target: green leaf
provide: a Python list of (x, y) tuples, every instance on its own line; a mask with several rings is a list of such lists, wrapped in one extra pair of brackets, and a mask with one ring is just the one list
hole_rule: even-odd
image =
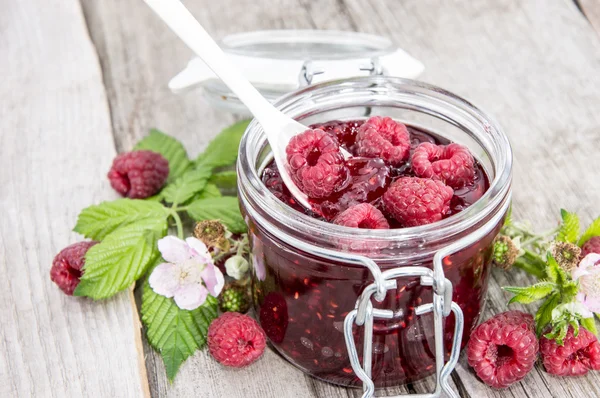
[(105, 202), (85, 208), (79, 215), (74, 231), (94, 240), (101, 240), (118, 228), (142, 220), (151, 219), (164, 222), (169, 214), (169, 210), (159, 203), (151, 201), (127, 199), (120, 199), (110, 202)]
[(183, 204), (191, 198), (197, 193), (202, 191), (205, 187), (212, 173), (212, 168), (203, 166), (197, 166), (189, 169), (173, 183), (166, 186), (162, 191), (165, 201), (169, 203), (179, 204)]
[(237, 158), (241, 138), (247, 127), (250, 121), (248, 119), (234, 124), (221, 131), (209, 144), (203, 153), (196, 160), (197, 163), (211, 168), (211, 170), (217, 167), (222, 167), (234, 164)]
[(516, 295), (509, 301), (509, 304), (516, 302), (524, 304), (528, 304), (534, 302), (543, 298), (547, 296), (555, 290), (556, 286), (554, 283), (548, 282), (539, 282), (539, 283), (526, 287), (503, 287), (503, 290), (507, 291)]
[(577, 294), (579, 290), (579, 287), (577, 282), (572, 282), (574, 281), (567, 280), (561, 288), (562, 300), (564, 302), (570, 302)]
[(217, 186), (221, 190), (227, 193), (235, 193), (237, 190), (237, 173), (232, 170), (230, 171), (225, 171), (214, 174), (209, 181)]
[(596, 219), (595, 219), (587, 229), (582, 236), (578, 242), (579, 246), (583, 246), (589, 239), (595, 236), (600, 236), (600, 217)]
[(152, 129), (149, 134), (136, 144), (133, 150), (148, 150), (159, 153), (169, 161), (169, 173), (168, 182), (172, 182), (184, 172), (191, 164), (184, 147), (180, 141), (155, 129)]
[(589, 317), (591, 318), (582, 318), (580, 321), (582, 326), (589, 331), (596, 335), (598, 334), (594, 317)]
[(169, 380), (173, 381), (181, 364), (198, 349), (202, 348), (206, 343), (206, 336), (209, 325), (218, 315), (217, 300), (209, 295), (203, 305), (192, 311), (182, 310), (170, 299), (155, 293), (146, 281), (143, 287), (141, 313), (142, 321), (147, 328), (146, 333), (151, 346), (160, 353), (163, 359)]
[(159, 254), (157, 247), (157, 240), (166, 234), (167, 228), (166, 220), (159, 220), (150, 218), (122, 227), (110, 234), (100, 243), (90, 248), (86, 254), (84, 270), (81, 280), (74, 293), (75, 296), (86, 296), (96, 299), (107, 298), (128, 287), (143, 275), (152, 262)]
[(564, 270), (560, 266), (551, 254), (548, 251), (547, 256), (547, 265), (546, 271), (550, 280), (554, 282), (560, 286), (564, 284), (568, 279), (568, 278)]
[(579, 236), (580, 230), (580, 223), (579, 218), (576, 213), (571, 213), (563, 209), (561, 209), (562, 224), (558, 233), (556, 240), (564, 242), (576, 243)]
[(202, 199), (192, 202), (188, 207), (188, 213), (195, 221), (210, 220), (219, 220), (228, 227), (232, 233), (241, 233), (246, 232), (247, 228), (239, 209), (239, 205), (237, 197), (227, 196), (223, 196), (225, 197)]
[(564, 343), (564, 339), (568, 331), (570, 323), (565, 320), (561, 320), (560, 322), (556, 323), (553, 327), (552, 331), (544, 335), (549, 339), (555, 339), (557, 343), (562, 346)]
[(220, 191), (218, 187), (214, 184), (212, 183), (208, 183), (202, 191), (197, 195), (196, 199), (201, 199), (216, 198), (221, 197), (223, 196)]
[(552, 311), (558, 305), (560, 300), (560, 296), (558, 293), (554, 293), (546, 299), (540, 307), (535, 315), (536, 332), (539, 336), (542, 332), (545, 327), (552, 321)]

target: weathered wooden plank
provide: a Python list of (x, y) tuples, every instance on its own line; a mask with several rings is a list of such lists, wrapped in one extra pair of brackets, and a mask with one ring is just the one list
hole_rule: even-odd
[(97, 57), (87, 32), (79, 2), (75, 0), (5, 2), (0, 13), (0, 51), (3, 55), (0, 71), (2, 77), (0, 109), (0, 200), (3, 218), (0, 228), (0, 317), (2, 325), (0, 329), (0, 397), (125, 396), (129, 397), (150, 396), (144, 368), (139, 366), (142, 353), (136, 350), (140, 342), (139, 323), (127, 291), (106, 302), (67, 297), (50, 281), (49, 271), (53, 257), (60, 249), (79, 238), (71, 231), (80, 208), (109, 197), (111, 190), (105, 180), (105, 174), (115, 153), (106, 98)]
[[(594, 57), (600, 48), (599, 39), (570, 0), (549, 0), (454, 1), (412, 0), (400, 2), (389, 0), (291, 1), (259, 2), (223, 0), (218, 2), (188, 2), (189, 7), (213, 35), (220, 37), (227, 33), (262, 28), (312, 28), (353, 29), (387, 35), (426, 64), (425, 80), (442, 86), (473, 100), (498, 118), (513, 141), (515, 152), (515, 214), (535, 220), (538, 227), (549, 226), (556, 220), (552, 211), (562, 206), (578, 211), (588, 220), (600, 212), (600, 192), (594, 172), (598, 167), (598, 158), (594, 152), (600, 142), (600, 119), (597, 111), (600, 101), (598, 65)], [(109, 98), (118, 148), (127, 149), (151, 126), (157, 126), (179, 137), (194, 151), (199, 151), (216, 130), (231, 120), (229, 115), (212, 109), (193, 92), (177, 98), (166, 91), (166, 81), (185, 64), (191, 53), (137, 0), (99, 2), (83, 0), (90, 31), (100, 54)], [(186, 363), (174, 384), (168, 387), (160, 359), (147, 350), (147, 362), (153, 394), (157, 396), (209, 396), (213, 397), (256, 396), (311, 396), (334, 397), (360, 396), (359, 390), (346, 390), (304, 377), (271, 352), (257, 365), (235, 373), (217, 366), (205, 353), (199, 353)], [(495, 397), (598, 396), (597, 374), (576, 380), (551, 378), (539, 367), (520, 384), (506, 391), (493, 391), (476, 381), (463, 358), (452, 379), (463, 397)], [(520, 272), (509, 274), (494, 272), (486, 316), (505, 310), (507, 297), (500, 289), (501, 285), (525, 283), (528, 278)], [(420, 392), (431, 386), (430, 382), (411, 387)], [(126, 24), (120, 21), (123, 15), (130, 16)]]
[(576, 1), (583, 12), (597, 32), (600, 34), (600, 3), (596, 0), (576, 0)]

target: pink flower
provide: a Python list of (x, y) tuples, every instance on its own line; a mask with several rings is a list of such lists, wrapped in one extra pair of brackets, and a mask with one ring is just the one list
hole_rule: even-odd
[(579, 282), (580, 289), (576, 299), (580, 302), (589, 310), (596, 313), (600, 313), (600, 254), (591, 253), (582, 259), (577, 268), (572, 271), (572, 279)]
[(205, 244), (201, 241), (192, 237), (186, 239), (185, 241), (173, 236), (168, 236), (158, 241), (158, 247), (166, 263), (162, 263), (155, 268), (149, 278), (150, 287), (158, 294), (169, 298), (173, 297), (178, 307), (185, 310), (194, 310), (203, 304), (209, 294), (216, 298), (220, 293), (224, 284), (224, 277), (220, 270), (214, 265), (213, 260)]

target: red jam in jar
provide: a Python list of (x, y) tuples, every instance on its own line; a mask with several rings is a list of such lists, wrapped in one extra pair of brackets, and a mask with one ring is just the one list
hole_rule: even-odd
[[(467, 145), (476, 158), (474, 183), (454, 191), (449, 210), (442, 220), (428, 225), (404, 228), (386, 214), (391, 229), (376, 230), (342, 227), (329, 222), (339, 213), (356, 202), (368, 202), (381, 209), (380, 198), (387, 186), (396, 179), (414, 175), (409, 162), (393, 168), (384, 168), (380, 159), (356, 159), (349, 167), (353, 182), (349, 188), (315, 202), (312, 210), (305, 209), (295, 202), (283, 184), (276, 168), (268, 158), (269, 151), (259, 125), (253, 121), (242, 141), (238, 170), (241, 207), (248, 223), (251, 242), (253, 275), (252, 288), (256, 314), (273, 347), (291, 363), (310, 375), (335, 384), (359, 387), (362, 383), (351, 366), (344, 336), (344, 319), (354, 308), (363, 289), (374, 281), (368, 268), (344, 262), (344, 256), (353, 253), (369, 257), (383, 270), (407, 266), (433, 267), (433, 254), (493, 222), (492, 228), (473, 244), (443, 259), (444, 276), (453, 284), (453, 301), (461, 307), (464, 315), (463, 347), (481, 314), (489, 278), (492, 243), (499, 230), (510, 199), (511, 149), (502, 131), (480, 111), (467, 102), (438, 88), (402, 79), (368, 77), (321, 84), (290, 94), (279, 102), (282, 111), (306, 124), (335, 133), (342, 146), (352, 153), (357, 130), (369, 112), (396, 117), (398, 111), (404, 121), (415, 115), (420, 127), (408, 125), (411, 141), (411, 152), (421, 141), (445, 145), (452, 140)], [(436, 372), (433, 314), (417, 315), (414, 308), (432, 302), (432, 288), (421, 285), (419, 277), (397, 279), (397, 289), (389, 290), (383, 302), (372, 301), (374, 308), (394, 310), (394, 318), (389, 320), (375, 319), (372, 343), (372, 378), (376, 387), (393, 386), (413, 382)], [(454, 329), (454, 316), (450, 315), (444, 322), (445, 353), (450, 354)], [(355, 325), (352, 330), (359, 358), (362, 364), (363, 328)], [(339, 253), (336, 258), (318, 253), (320, 249)]]
[[(402, 177), (415, 177), (410, 162), (410, 158), (415, 149), (419, 144), (427, 142), (439, 145), (448, 145), (451, 141), (416, 127), (406, 126), (410, 135), (411, 148), (408, 160), (399, 165), (394, 167), (386, 165), (381, 159), (361, 157), (357, 156), (355, 145), (356, 131), (366, 120), (335, 121), (308, 126), (312, 129), (320, 129), (335, 134), (340, 145), (354, 156), (345, 162), (350, 174), (349, 181), (346, 187), (325, 198), (312, 201), (313, 209), (306, 209), (295, 200), (283, 182), (274, 160), (267, 165), (262, 174), (262, 180), (266, 187), (279, 199), (291, 207), (312, 217), (327, 221), (331, 221), (340, 213), (352, 206), (361, 203), (370, 203), (384, 212), (381, 198), (390, 183)], [(474, 162), (475, 175), (472, 183), (455, 190), (450, 203), (450, 210), (443, 216), (446, 218), (458, 213), (477, 201), (489, 189), (489, 180), (479, 162)], [(398, 222), (392, 217), (387, 217), (391, 228), (401, 228)]]

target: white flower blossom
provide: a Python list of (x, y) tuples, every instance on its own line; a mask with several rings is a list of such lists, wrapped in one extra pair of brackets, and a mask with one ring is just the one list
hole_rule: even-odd
[(155, 268), (149, 278), (150, 287), (158, 294), (169, 298), (173, 298), (178, 307), (185, 310), (194, 310), (203, 304), (209, 294), (217, 298), (224, 285), (224, 278), (220, 270), (214, 265), (213, 260), (205, 244), (201, 241), (192, 237), (186, 239), (185, 241), (173, 236), (168, 236), (158, 241), (158, 247), (166, 263), (162, 263)]

